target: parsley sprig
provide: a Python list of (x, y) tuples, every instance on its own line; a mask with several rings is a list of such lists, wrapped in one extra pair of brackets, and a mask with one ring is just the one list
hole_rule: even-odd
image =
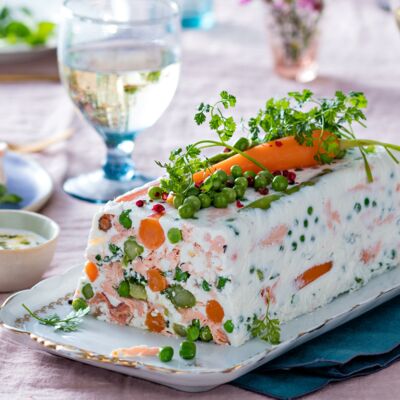
[[(362, 92), (351, 92), (346, 95), (341, 91), (337, 91), (333, 98), (317, 98), (311, 91), (306, 89), (301, 92), (290, 92), (286, 97), (278, 99), (271, 98), (266, 103), (264, 108), (259, 111), (255, 117), (250, 118), (245, 129), (250, 139), (242, 138), (249, 143), (249, 148), (256, 145), (289, 136), (294, 136), (299, 143), (309, 147), (314, 145), (314, 135), (316, 131), (320, 131), (319, 149), (315, 157), (320, 164), (329, 164), (335, 159), (343, 157), (347, 149), (358, 148), (364, 161), (367, 180), (372, 183), (373, 179), (371, 168), (368, 161), (368, 154), (374, 151), (374, 146), (380, 146), (384, 148), (396, 164), (400, 163), (392, 151), (400, 151), (400, 146), (373, 140), (357, 139), (353, 130), (354, 125), (366, 127), (365, 123), (366, 117), (363, 111), (367, 106), (368, 101)], [(238, 146), (229, 143), (237, 131), (237, 124), (232, 116), (226, 116), (224, 112), (235, 107), (236, 103), (236, 97), (226, 91), (222, 91), (218, 102), (213, 105), (201, 103), (195, 115), (195, 122), (200, 126), (208, 120), (208, 127), (218, 136), (217, 140), (206, 139), (176, 150), (172, 152), (167, 163), (156, 162), (161, 167), (166, 169), (167, 176), (161, 180), (161, 187), (166, 192), (172, 192), (186, 197), (194, 185), (192, 177), (194, 173), (207, 168), (236, 154), (242, 155), (260, 168), (265, 169), (263, 165), (253, 158)], [(202, 157), (202, 150), (212, 147), (223, 147), (225, 151), (210, 158)], [(202, 192), (207, 192), (213, 185), (209, 184), (201, 187)], [(324, 135), (327, 131), (332, 135)]]
[(32, 317), (39, 321), (42, 325), (53, 326), (55, 331), (60, 330), (66, 332), (76, 331), (83, 320), (83, 317), (89, 313), (90, 309), (89, 307), (75, 311), (73, 311), (63, 318), (56, 314), (50, 315), (49, 317), (45, 318), (40, 317), (35, 313), (28, 308), (25, 304), (21, 304), (24, 308), (29, 314)]
[[(236, 106), (236, 97), (223, 90), (220, 94), (220, 100), (213, 105), (201, 103), (195, 115), (195, 122), (200, 125), (204, 124), (209, 116), (209, 128), (217, 134), (219, 140), (202, 140), (190, 145), (172, 151), (169, 158), (169, 162), (163, 163), (156, 161), (157, 165), (165, 169), (168, 177), (161, 179), (160, 186), (166, 192), (171, 192), (185, 196), (193, 186), (193, 181), (192, 176), (195, 172), (209, 168), (213, 164), (221, 159), (227, 158), (222, 153), (222, 157), (214, 157), (211, 159), (201, 157), (202, 151), (207, 148), (218, 147), (222, 147), (229, 150), (233, 154), (240, 154), (264, 170), (266, 168), (256, 160), (239, 149), (228, 143), (235, 133), (237, 125), (232, 116), (225, 116), (223, 111)], [(203, 191), (208, 190), (205, 186)]]
[(279, 319), (272, 319), (269, 314), (270, 302), (269, 298), (267, 298), (267, 309), (264, 318), (260, 319), (254, 316), (251, 327), (250, 331), (253, 337), (256, 337), (269, 343), (275, 345), (280, 343), (280, 323)]
[[(366, 117), (363, 111), (367, 106), (368, 102), (364, 94), (360, 92), (351, 92), (347, 95), (341, 91), (337, 91), (332, 99), (325, 98), (319, 99), (309, 90), (305, 89), (301, 92), (290, 92), (287, 97), (276, 100), (272, 98), (267, 101), (264, 109), (260, 110), (257, 115), (249, 120), (248, 126), (252, 139), (261, 143), (282, 138), (288, 136), (294, 136), (299, 143), (308, 146), (313, 146), (313, 134), (316, 130), (321, 132), (320, 147), (315, 159), (322, 164), (328, 164), (344, 155), (347, 148), (358, 148), (364, 161), (367, 178), (369, 182), (373, 181), (372, 173), (367, 157), (373, 146), (377, 145), (383, 147), (396, 163), (400, 163), (390, 150), (399, 150), (400, 146), (373, 141), (365, 141), (356, 139), (353, 129), (353, 125), (357, 124), (365, 128)], [(335, 134), (323, 139), (323, 132), (329, 132)]]

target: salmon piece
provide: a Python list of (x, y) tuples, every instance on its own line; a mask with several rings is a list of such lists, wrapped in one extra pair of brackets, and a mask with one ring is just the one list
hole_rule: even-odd
[(144, 345), (138, 345), (140, 346), (135, 346), (127, 348), (118, 348), (112, 351), (111, 354), (112, 357), (139, 357), (158, 356), (160, 349), (159, 347), (151, 347)]
[(382, 246), (380, 241), (373, 246), (368, 249), (362, 250), (360, 257), (360, 260), (365, 264), (367, 264), (375, 260), (377, 258)]
[(275, 227), (271, 230), (269, 234), (261, 243), (261, 245), (266, 246), (278, 245), (282, 243), (287, 234), (289, 230), (288, 226), (284, 224), (282, 224)]
[(338, 211), (333, 209), (332, 206), (331, 200), (328, 200), (325, 204), (325, 211), (327, 218), (327, 226), (330, 230), (334, 230), (334, 223), (340, 224), (341, 222), (340, 215)]

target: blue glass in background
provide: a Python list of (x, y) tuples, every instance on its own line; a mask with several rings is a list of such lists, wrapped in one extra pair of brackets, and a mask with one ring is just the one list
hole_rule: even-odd
[(180, 0), (181, 9), (182, 17), (182, 27), (192, 29), (209, 29), (213, 26), (215, 21), (214, 16), (214, 9), (213, 0)]

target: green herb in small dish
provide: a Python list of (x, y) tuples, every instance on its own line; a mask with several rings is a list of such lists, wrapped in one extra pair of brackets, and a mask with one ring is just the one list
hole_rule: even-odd
[(15, 194), (10, 193), (7, 191), (7, 187), (3, 184), (0, 184), (0, 204), (17, 204), (21, 202), (22, 200), (23, 199), (19, 196)]

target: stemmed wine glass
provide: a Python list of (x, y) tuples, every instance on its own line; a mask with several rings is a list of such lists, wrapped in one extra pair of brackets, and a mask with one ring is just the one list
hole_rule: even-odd
[(102, 170), (100, 170), (68, 179), (64, 185), (64, 190), (72, 196), (85, 200), (98, 203), (105, 202), (150, 180), (135, 170), (132, 155), (136, 136), (142, 131), (152, 126), (162, 115), (172, 100), (177, 87), (180, 71), (180, 16), (176, 2), (167, 0), (66, 0), (64, 4), (63, 17), (59, 32), (58, 58), (60, 74), (72, 100), (85, 118), (103, 138), (107, 148), (107, 155)]

